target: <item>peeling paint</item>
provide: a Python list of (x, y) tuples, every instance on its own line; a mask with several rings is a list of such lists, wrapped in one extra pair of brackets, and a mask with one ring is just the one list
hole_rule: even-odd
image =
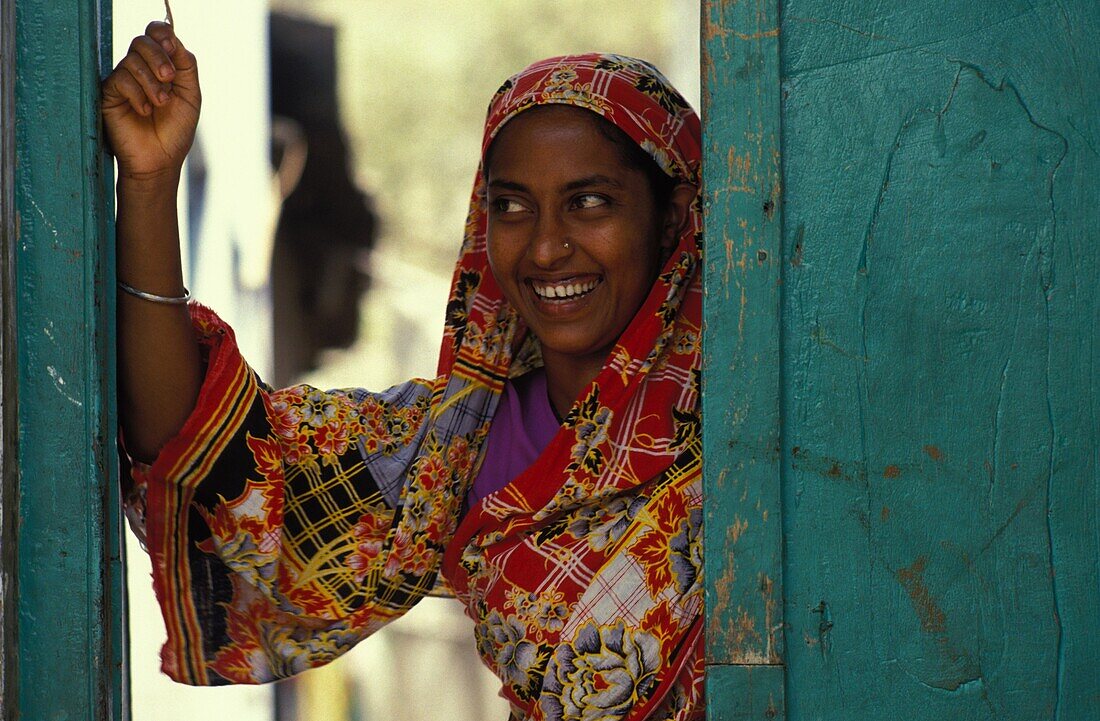
[(934, 461), (940, 462), (945, 458), (943, 453), (936, 445), (925, 445), (922, 450)]
[(823, 599), (817, 606), (811, 609), (811, 613), (821, 615), (817, 627), (817, 636), (813, 642), (818, 645), (823, 660), (827, 660), (832, 650), (831, 633), (834, 625), (830, 608)]
[(709, 23), (704, 26), (703, 35), (704, 42), (711, 42), (718, 39), (727, 39), (731, 37), (735, 38), (741, 41), (755, 41), (767, 38), (778, 38), (779, 34), (779, 28), (775, 28), (751, 33), (738, 32)]
[(855, 482), (865, 486), (867, 479), (866, 470), (862, 461), (851, 461), (832, 458), (822, 455), (813, 453), (802, 447), (794, 446), (791, 453), (792, 457), (791, 468), (797, 470), (808, 472), (837, 481)]
[(727, 536), (730, 547), (736, 546), (742, 535), (748, 527), (748, 522), (745, 520), (735, 516), (734, 522), (730, 526), (727, 532)]
[(745, 319), (747, 304), (747, 298), (745, 288), (742, 286), (740, 290), (740, 297), (738, 321), (738, 338), (744, 339)]
[(62, 396), (68, 400), (72, 404), (79, 408), (83, 407), (83, 403), (79, 400), (70, 395), (66, 387), (66, 383), (64, 379), (56, 369), (52, 366), (47, 366), (47, 371), (50, 376), (54, 386)]
[(59, 232), (54, 224), (49, 219), (44, 211), (35, 200), (33, 197), (26, 198), (41, 219), (45, 228), (46, 228), (55, 239), (60, 237)]
[[(703, 396), (704, 417), (720, 418), (722, 430), (704, 436), (704, 478), (713, 499), (716, 483), (706, 480), (724, 477), (722, 497), (711, 509), (725, 522), (708, 521), (706, 534), (707, 622), (707, 657), (709, 663), (773, 667), (781, 663), (783, 634), (781, 554), (763, 550), (780, 547), (782, 528), (779, 497), (780, 458), (774, 450), (779, 436), (778, 410), (768, 398), (778, 386), (778, 364), (779, 340), (772, 323), (779, 296), (782, 209), (779, 144), (778, 63), (778, 7), (771, 1), (762, 4), (717, 0), (704, 8), (704, 74), (715, 82), (705, 90), (704, 116), (721, 119), (721, 124), (708, 124), (705, 136), (704, 182), (709, 200), (705, 235), (710, 251), (705, 286), (714, 290), (706, 297), (704, 313), (711, 344), (703, 351), (711, 355), (707, 369), (716, 366), (742, 380), (724, 381), (731, 394)], [(782, 672), (772, 677), (778, 680), (779, 703), (770, 705), (774, 716), (782, 707)]]
[(926, 569), (928, 560), (926, 556), (920, 554), (911, 566), (897, 570), (895, 575), (908, 596), (919, 619), (922, 630), (927, 633), (938, 634), (944, 633), (946, 629), (946, 616), (924, 582), (923, 575)]
[(727, 152), (726, 163), (727, 169), (726, 178), (722, 190), (729, 193), (758, 194), (758, 189), (756, 183), (757, 178), (753, 170), (753, 162), (751, 153), (739, 154), (736, 147), (730, 147)]
[(796, 233), (796, 238), (791, 259), (791, 265), (796, 268), (801, 266), (803, 258), (805, 234), (805, 224), (799, 223)]

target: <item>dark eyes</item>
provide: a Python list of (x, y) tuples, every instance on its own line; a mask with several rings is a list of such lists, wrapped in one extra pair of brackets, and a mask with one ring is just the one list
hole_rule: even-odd
[(586, 209), (600, 207), (610, 202), (605, 196), (593, 193), (585, 193), (574, 197), (571, 202), (571, 207), (579, 209)]
[(506, 197), (492, 199), (489, 204), (491, 210), (501, 213), (512, 213), (521, 212), (525, 209), (523, 205), (517, 201)]
[[(570, 198), (568, 207), (572, 210), (582, 210), (598, 208), (607, 205), (610, 201), (608, 197), (595, 193), (581, 193)], [(499, 214), (508, 214), (525, 212), (528, 208), (518, 200), (508, 197), (498, 197), (489, 201), (489, 210)]]

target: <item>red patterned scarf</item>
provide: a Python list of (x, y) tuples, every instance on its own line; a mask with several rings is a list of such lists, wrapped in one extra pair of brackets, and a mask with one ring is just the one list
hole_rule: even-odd
[[(702, 219), (694, 207), (689, 224), (644, 305), (618, 342), (605, 367), (572, 408), (558, 434), (536, 462), (509, 485), (476, 505), (459, 527), (444, 559), (444, 573), (478, 625), (479, 651), (505, 682), (505, 694), (529, 718), (648, 718), (653, 707), (669, 702), (669, 709), (698, 695), (701, 561), (698, 384), (700, 330), (699, 251)], [(601, 55), (558, 57), (535, 64), (506, 82), (492, 100), (482, 152), (507, 121), (530, 107), (565, 103), (594, 111), (630, 135), (668, 173), (697, 186), (700, 154), (699, 119), (651, 66), (629, 58)], [(456, 293), (451, 307), (467, 309), (466, 328), (511, 338), (517, 324), (487, 268), (483, 177), (479, 171), (455, 286), (462, 289), (464, 278), (481, 280), (473, 300)], [(463, 337), (454, 354), (445, 343), (439, 374), (468, 366), (497, 380), (510, 372), (508, 353), (484, 354), (482, 344)]]

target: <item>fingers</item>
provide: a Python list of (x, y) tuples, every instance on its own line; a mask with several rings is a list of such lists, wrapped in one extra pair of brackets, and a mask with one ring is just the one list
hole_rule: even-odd
[(189, 104), (197, 106), (199, 95), (195, 58), (177, 38), (171, 25), (161, 22), (152, 22), (146, 29), (146, 34), (133, 39), (127, 54), (104, 83), (104, 101), (109, 107), (128, 103), (138, 115), (147, 116), (156, 108), (166, 105), (178, 91)]
[(154, 41), (167, 55), (175, 71), (172, 81), (174, 87), (182, 92), (189, 102), (197, 104), (200, 99), (200, 95), (195, 56), (186, 49), (175, 33), (173, 26), (165, 22), (153, 21), (146, 28), (146, 36)]
[(165, 22), (153, 21), (146, 28), (146, 36), (151, 38), (159, 44), (169, 56), (176, 68), (182, 72), (191, 70), (195, 64), (194, 57), (183, 45), (175, 34), (173, 26)]
[(134, 39), (126, 56), (120, 63), (119, 68), (127, 73), (141, 89), (147, 101), (155, 106), (162, 106), (169, 101), (172, 88), (172, 81), (176, 75), (176, 70), (168, 55), (158, 43), (148, 36), (141, 36)]
[(111, 108), (127, 104), (138, 114), (142, 116), (148, 116), (153, 109), (144, 88), (132, 74), (121, 65), (108, 77), (104, 84), (103, 99), (105, 110)]
[(153, 21), (148, 24), (145, 30), (146, 35), (161, 44), (166, 52), (170, 55), (174, 53), (178, 47), (182, 47), (175, 35), (174, 31), (171, 25), (165, 22), (157, 21)]

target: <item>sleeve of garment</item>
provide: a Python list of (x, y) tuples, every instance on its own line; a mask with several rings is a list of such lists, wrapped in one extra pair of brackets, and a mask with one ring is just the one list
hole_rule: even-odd
[(162, 669), (175, 680), (196, 685), (266, 682), (326, 663), (410, 607), (433, 587), (439, 554), (395, 531), (405, 493), (402, 486), (425, 423), (432, 385), (414, 380), (377, 395), (359, 391), (320, 391), (303, 385), (275, 392), (265, 387), (239, 354), (231, 330), (210, 310), (193, 304), (192, 319), (207, 356), (207, 372), (194, 412), (176, 437), (164, 447), (152, 465), (134, 464), (127, 513), (151, 556), (155, 591), (165, 620), (168, 637), (162, 651)]

